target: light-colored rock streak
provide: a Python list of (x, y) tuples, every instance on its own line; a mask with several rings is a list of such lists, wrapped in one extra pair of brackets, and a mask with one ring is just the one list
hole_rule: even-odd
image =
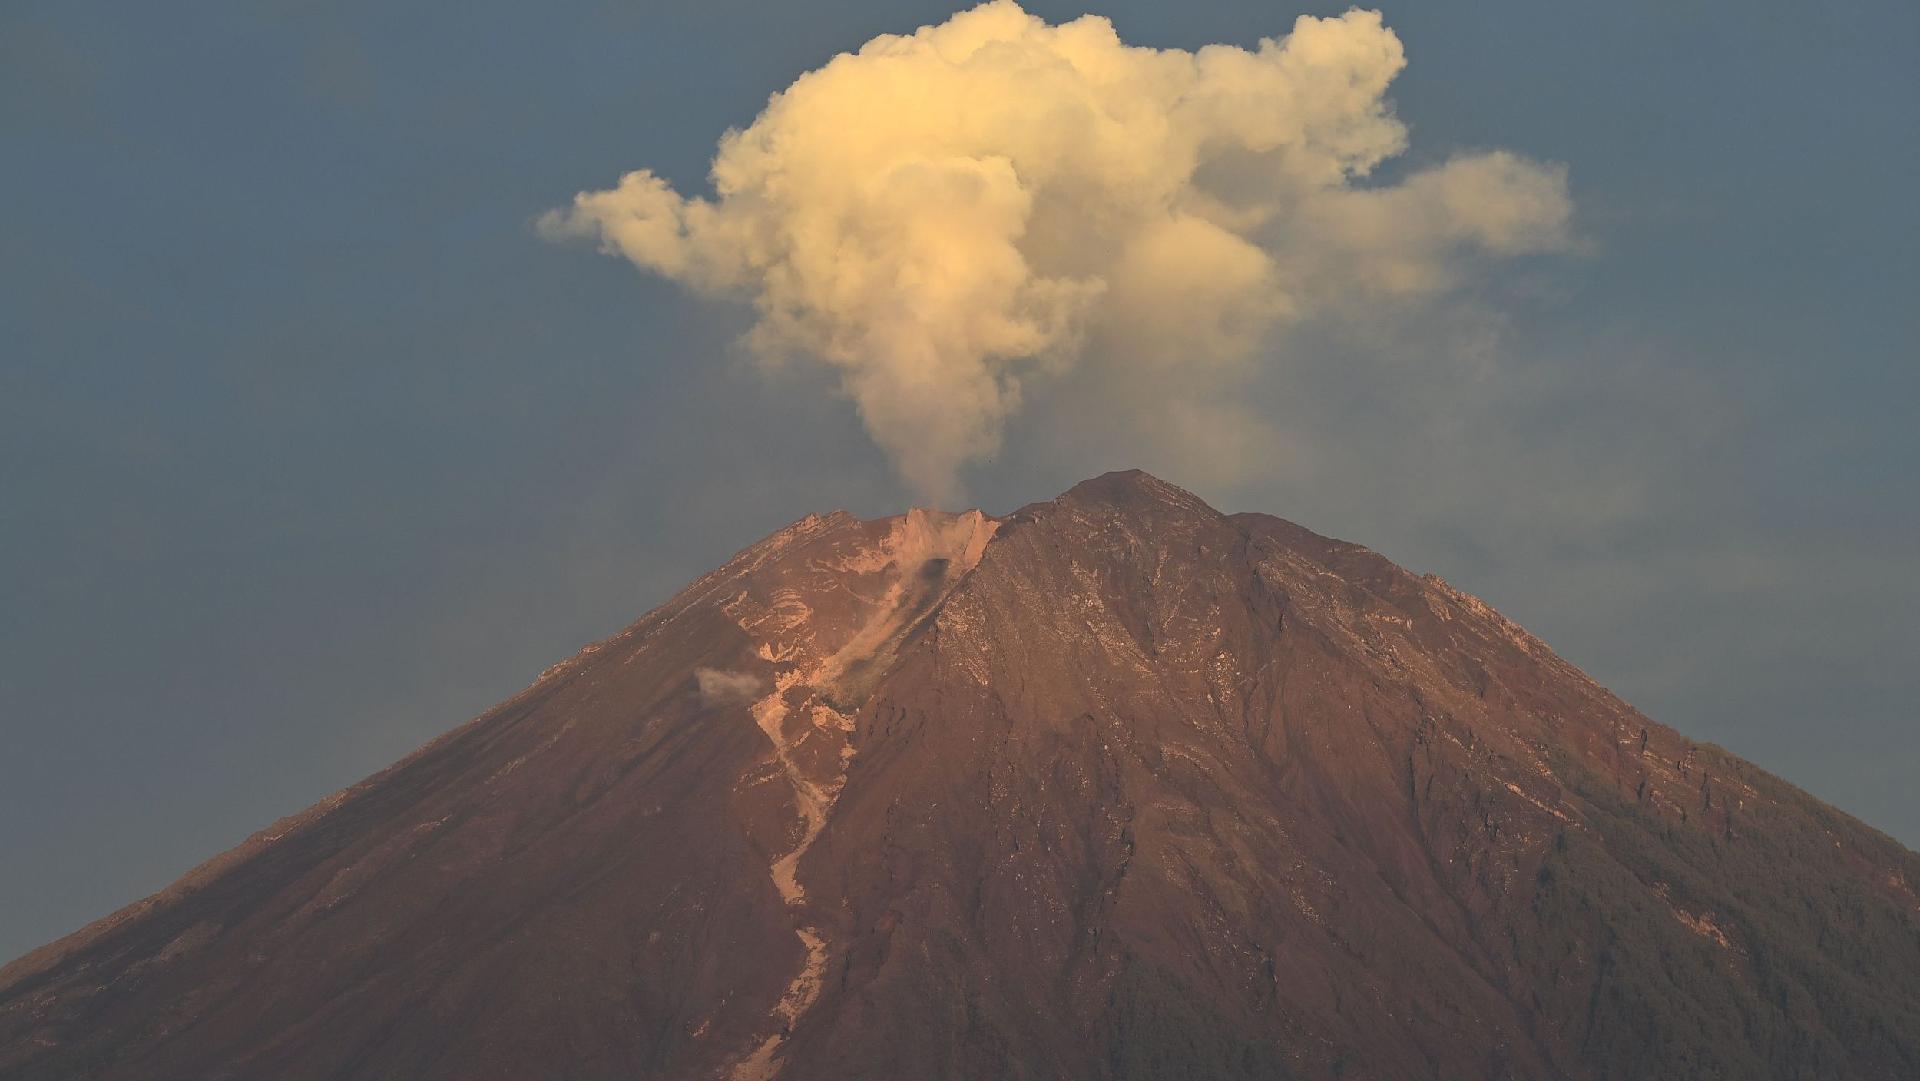
[[(878, 548), (857, 551), (831, 570), (843, 575), (885, 575), (879, 598), (848, 626), (829, 628), (817, 625), (815, 613), (798, 590), (778, 589), (771, 607), (750, 615), (746, 606), (727, 609), (757, 641), (758, 656), (780, 665), (772, 692), (751, 705), (751, 714), (772, 745), (775, 761), (791, 788), (803, 828), (797, 844), (770, 864), (769, 877), (793, 917), (806, 959), (772, 1012), (770, 1034), (731, 1069), (731, 1081), (772, 1081), (779, 1071), (781, 1050), (796, 1024), (820, 997), (830, 949), (824, 930), (807, 918), (805, 891), (798, 879), (799, 864), (823, 831), (856, 752), (850, 740), (854, 720), (823, 701), (846, 691), (840, 677), (860, 662), (881, 658), (895, 649), (915, 615), (937, 604), (979, 560), (1000, 523), (976, 511), (953, 516), (914, 510), (896, 520)], [(816, 765), (811, 776), (796, 753), (802, 742), (818, 734), (841, 741), (838, 754), (824, 770)], [(931, 565), (940, 567), (932, 598), (913, 595)]]
[[(753, 705), (752, 715), (774, 745), (776, 760), (793, 790), (796, 804), (805, 825), (798, 844), (770, 866), (770, 877), (780, 897), (792, 910), (803, 911), (806, 894), (797, 877), (799, 863), (825, 827), (828, 812), (844, 783), (845, 769), (852, 756), (850, 745), (841, 752), (839, 774), (824, 785), (806, 776), (791, 754), (800, 740), (786, 738), (787, 693), (801, 678), (791, 669), (777, 677), (775, 691)], [(775, 1057), (793, 1026), (819, 996), (828, 954), (827, 941), (819, 929), (801, 921), (795, 928), (806, 954), (800, 973), (791, 982), (774, 1010), (775, 1030), (732, 1071), (733, 1081), (770, 1081), (778, 1067)], [(815, 705), (815, 724), (821, 712), (832, 713), (827, 707)]]

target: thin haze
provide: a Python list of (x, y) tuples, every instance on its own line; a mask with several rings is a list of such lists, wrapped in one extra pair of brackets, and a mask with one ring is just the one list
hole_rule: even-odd
[[(777, 331), (762, 330), (775, 261), (736, 264), (732, 283), (636, 270), (528, 225), (637, 169), (740, 228), (777, 228), (794, 208), (730, 206), (710, 177), (719, 134), (784, 120), (772, 99), (877, 38), (949, 23), (955, 5), (845, 0), (803, 5), (583, 3), (422, 5), (194, 0), (165, 6), (22, 0), (1, 9), (0, 462), (0, 956), (21, 952), (154, 889), (260, 826), (374, 770), (516, 689), (581, 644), (614, 631), (734, 550), (809, 510), (887, 514), (913, 501), (847, 364), (811, 346), (840, 308), (782, 308)], [(1642, 709), (1698, 739), (1716, 741), (1915, 844), (1920, 695), (1919, 425), (1917, 77), (1920, 10), (1904, 0), (1817, 14), (1780, 2), (1392, 5), (1382, 14), (1407, 63), (1370, 101), (1405, 139), (1367, 171), (1303, 192), (1269, 183), (1236, 152), (1155, 189), (1263, 288), (1130, 308), (1114, 250), (1065, 267), (1044, 257), (1034, 222), (1076, 231), (1034, 186), (1014, 281), (1102, 279), (1060, 322), (1065, 349), (977, 353), (997, 394), (918, 487), (951, 473), (976, 503), (1000, 512), (1112, 467), (1152, 468), (1228, 509), (1263, 509), (1366, 544), (1487, 598)], [(1570, 208), (1564, 227), (1543, 216), (1506, 251), (1483, 230), (1441, 245), (1388, 230), (1384, 248), (1324, 235), (1341, 200), (1371, 206), (1469, 161), (1508, 162)], [(1305, 14), (1351, 28), (1342, 5), (1101, 4), (1116, 40), (1174, 62), (1227, 48), (1253, 64)], [(1375, 302), (1362, 256), (1413, 260), (1439, 277)], [(1207, 192), (1271, 207), (1277, 234), (1199, 206)], [(1084, 210), (1141, 214), (1158, 203), (1093, 185)], [(1052, 29), (1074, 24), (1084, 5), (1035, 1), (1026, 10)], [(1118, 100), (1064, 78), (1058, 100), (1103, 109)], [(1178, 352), (1145, 343), (1182, 313)], [(1233, 296), (1251, 298), (1251, 319), (1216, 315)], [(746, 693), (711, 672), (708, 694)]]

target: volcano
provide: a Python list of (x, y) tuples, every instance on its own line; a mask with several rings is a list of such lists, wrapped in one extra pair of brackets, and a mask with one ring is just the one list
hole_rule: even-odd
[(1221, 514), (1179, 488), (1135, 471), (1110, 474), (1001, 518), (920, 511), (868, 522), (843, 513), (806, 517), (752, 546), (619, 634), (550, 669), (514, 698), (370, 779), (262, 831), (164, 891), (0, 969), (0, 1078), (37, 1079), (673, 1079), (1814, 1078), (1920, 1078), (1920, 856), (1752, 765), (1647, 719), (1476, 598), (1361, 548), (1262, 514)]

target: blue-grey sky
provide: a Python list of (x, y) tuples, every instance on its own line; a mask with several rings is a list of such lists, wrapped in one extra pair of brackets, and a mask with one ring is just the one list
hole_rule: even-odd
[[(538, 214), (643, 165), (698, 193), (720, 132), (751, 123), (771, 92), (870, 37), (945, 19), (953, 5), (845, 0), (809, 4), (185, 3), (156, 6), (17, 0), (0, 21), (0, 844), (0, 958), (12, 956), (153, 890), (251, 831), (372, 771), (514, 690), (583, 643), (613, 632), (739, 547), (808, 510), (888, 513), (913, 501), (844, 399), (806, 367), (768, 377), (735, 345), (748, 313), (533, 230)], [(1909, 3), (1623, 3), (1385, 6), (1410, 62), (1390, 93), (1412, 148), (1388, 173), (1495, 146), (1568, 167), (1580, 250), (1519, 260), (1423, 317), (1293, 333), (1236, 393), (1289, 451), (1238, 470), (1210, 470), (1110, 419), (1140, 405), (1085, 366), (1031, 389), (997, 453), (961, 474), (971, 501), (1001, 512), (1113, 467), (1149, 467), (1227, 509), (1262, 509), (1364, 544), (1483, 596), (1652, 716), (1752, 759), (1907, 842), (1920, 844), (1920, 481), (1920, 304), (1918, 9)], [(1113, 2), (1095, 9), (1141, 46), (1251, 45), (1340, 5)], [(1059, 21), (1088, 7), (1034, 0), (1028, 10)]]

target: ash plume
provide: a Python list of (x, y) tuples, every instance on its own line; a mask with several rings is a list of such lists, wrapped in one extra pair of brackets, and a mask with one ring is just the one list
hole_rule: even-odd
[(742, 297), (756, 312), (747, 343), (761, 359), (826, 365), (902, 478), (934, 502), (957, 496), (959, 469), (994, 451), (1027, 386), (1081, 364), (1217, 392), (1246, 377), (1276, 333), (1309, 317), (1448, 292), (1476, 264), (1566, 246), (1571, 209), (1564, 169), (1500, 150), (1458, 156), (1383, 185), (1367, 178), (1408, 144), (1385, 93), (1406, 62), (1401, 43), (1376, 11), (1297, 19), (1291, 32), (1248, 49), (1214, 44), (1192, 51), (1127, 46), (1099, 15), (1051, 26), (1008, 0), (995, 0), (908, 35), (882, 35), (795, 80), (749, 126), (721, 137), (707, 195), (682, 196), (651, 170), (630, 171), (611, 189), (583, 192), (538, 222), (547, 237), (596, 239), (603, 250), (702, 293)]

